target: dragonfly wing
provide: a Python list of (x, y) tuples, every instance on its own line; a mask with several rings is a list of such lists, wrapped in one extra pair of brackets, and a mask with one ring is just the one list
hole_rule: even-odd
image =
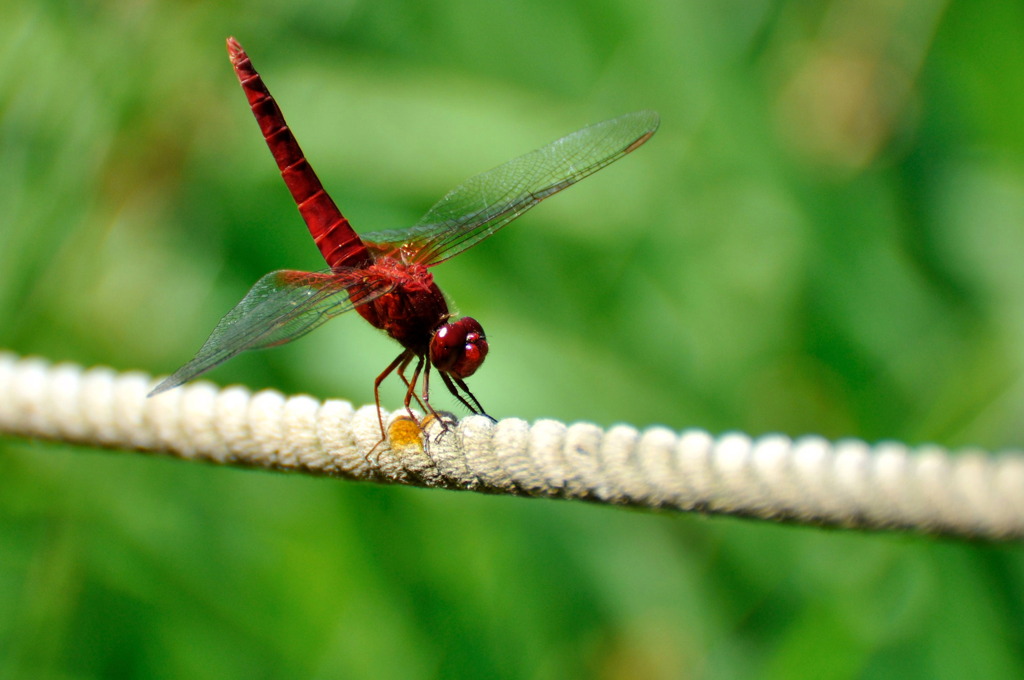
[(389, 288), (376, 281), (367, 281), (349, 272), (308, 272), (281, 270), (267, 274), (256, 282), (243, 299), (220, 320), (195, 357), (158, 385), (148, 396), (155, 395), (178, 386), (211, 369), (245, 350), (267, 348), (297, 339), (334, 317), (387, 292)]
[(601, 169), (642, 145), (657, 129), (660, 120), (654, 111), (639, 111), (589, 126), (470, 179), (447, 194), (424, 215), (416, 225), (407, 229), (376, 232), (363, 235), (364, 241), (376, 253), (387, 253), (402, 249), (406, 260), (432, 266), (444, 261), (480, 242), (543, 200)]

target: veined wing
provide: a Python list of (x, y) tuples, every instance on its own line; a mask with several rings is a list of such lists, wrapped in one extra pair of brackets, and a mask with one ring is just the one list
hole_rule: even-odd
[(363, 240), (372, 251), (382, 255), (402, 248), (405, 261), (432, 266), (444, 261), (480, 242), (543, 200), (601, 169), (637, 148), (653, 135), (659, 124), (658, 115), (652, 111), (639, 111), (586, 127), (541, 148), (472, 178), (448, 193), (423, 216), (416, 225), (407, 229), (375, 232), (363, 235)]
[(148, 396), (152, 396), (181, 385), (246, 350), (271, 347), (297, 339), (334, 317), (387, 292), (394, 287), (377, 278), (368, 281), (352, 272), (310, 272), (279, 270), (263, 276), (237, 305), (222, 318), (194, 358), (160, 383)]

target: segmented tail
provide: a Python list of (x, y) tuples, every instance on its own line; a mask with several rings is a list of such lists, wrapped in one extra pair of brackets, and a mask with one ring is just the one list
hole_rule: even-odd
[(233, 38), (227, 38), (227, 47), (232, 64), (268, 146), (311, 234), (328, 265), (335, 270), (344, 267), (360, 266), (372, 260), (369, 252), (323, 187), (316, 174), (306, 159), (295, 137), (288, 126), (280, 109), (240, 44)]

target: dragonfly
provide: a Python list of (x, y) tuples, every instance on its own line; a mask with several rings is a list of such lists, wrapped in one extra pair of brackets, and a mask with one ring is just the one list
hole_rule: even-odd
[(439, 200), (413, 227), (357, 234), (326, 191), (302, 151), (281, 110), (241, 45), (233, 38), (226, 39), (229, 58), (268, 147), (327, 268), (317, 272), (278, 270), (259, 278), (242, 300), (222, 318), (194, 357), (150, 391), (151, 397), (179, 386), (245, 351), (273, 347), (298, 339), (334, 317), (352, 310), (402, 345), (402, 351), (374, 381), (374, 396), (383, 439), (386, 435), (380, 407), (380, 384), (394, 372), (405, 383), (404, 408), (415, 421), (412, 402), (440, 420), (430, 401), (430, 373), (433, 368), (450, 394), (472, 413), (489, 417), (464, 381), (478, 370), (490, 350), (482, 325), (472, 317), (454, 318), (430, 270), (487, 238), (543, 200), (599, 170), (643, 145), (656, 132), (660, 119), (654, 111), (635, 112), (586, 127), (466, 181)]

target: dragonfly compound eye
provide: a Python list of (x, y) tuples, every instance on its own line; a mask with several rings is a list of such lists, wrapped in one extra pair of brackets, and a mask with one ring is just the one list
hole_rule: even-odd
[(476, 320), (470, 317), (465, 317), (453, 323), (442, 325), (434, 334), (430, 343), (430, 363), (441, 371), (461, 379), (471, 376), (483, 362), (489, 349), (482, 327)]

